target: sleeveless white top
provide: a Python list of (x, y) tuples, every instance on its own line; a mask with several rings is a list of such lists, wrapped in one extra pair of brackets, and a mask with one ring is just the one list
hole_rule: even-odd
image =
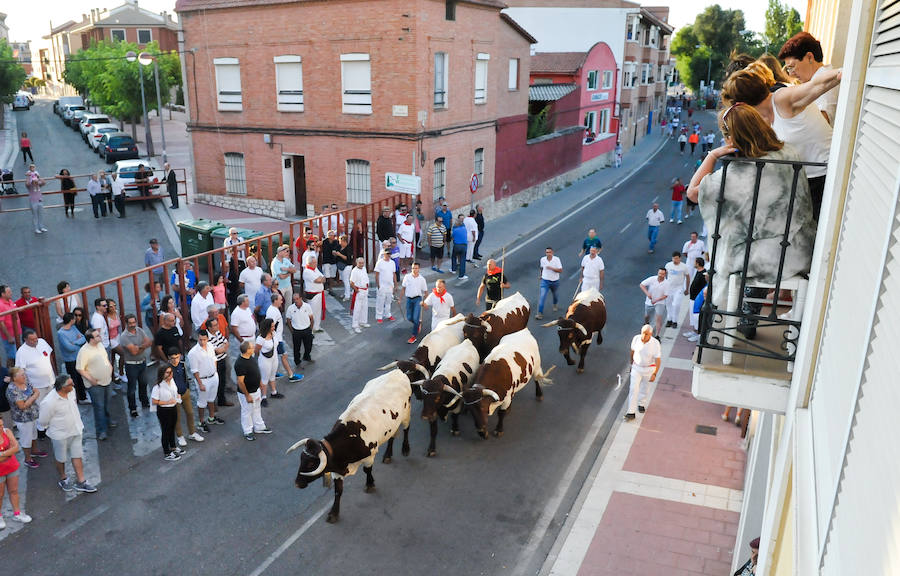
[[(772, 103), (774, 120), (772, 126), (778, 138), (793, 147), (799, 155), (800, 160), (806, 162), (827, 162), (830, 152), (830, 147), (832, 136), (832, 128), (825, 119), (815, 104), (808, 105), (802, 112), (791, 118), (783, 118), (778, 112), (773, 94)], [(808, 166), (804, 168), (808, 178), (824, 176), (827, 171), (826, 167)]]

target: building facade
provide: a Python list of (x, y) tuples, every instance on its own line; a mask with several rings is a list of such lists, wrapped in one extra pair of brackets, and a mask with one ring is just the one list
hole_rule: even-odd
[(13, 52), (13, 56), (17, 61), (25, 70), (27, 75), (30, 76), (33, 74), (32, 59), (32, 53), (30, 45), (30, 41), (20, 42), (13, 41), (8, 43)]
[[(535, 40), (500, 10), (504, 5), (496, 0), (443, 1), (417, 0), (301, 2), (288, 0), (260, 3), (247, 0), (180, 0), (176, 7), (183, 29), (183, 49), (193, 54), (183, 60), (198, 201), (275, 216), (307, 216), (324, 204), (359, 205), (387, 196), (385, 173), (396, 173), (419, 176), (425, 213), (429, 214), (436, 199), (444, 196), (453, 209), (493, 200), (497, 121), (527, 110), (529, 45)], [(352, 12), (356, 26), (347, 28), (347, 14)], [(304, 23), (294, 28), (280, 25), (286, 21)], [(473, 177), (478, 182), (474, 194), (469, 190)]]

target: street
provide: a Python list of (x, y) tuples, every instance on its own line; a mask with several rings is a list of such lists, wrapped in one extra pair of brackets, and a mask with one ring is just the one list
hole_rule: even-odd
[[(612, 187), (597, 188), (592, 199), (576, 211), (549, 221), (540, 232), (506, 239), (505, 270), (514, 291), (520, 291), (533, 306), (529, 328), (539, 341), (544, 371), (555, 364), (554, 385), (545, 388), (543, 402), (536, 402), (531, 384), (512, 404), (502, 438), (479, 439), (468, 416), (460, 419), (461, 437), (450, 437), (447, 424), (440, 424), (436, 459), (425, 458), (429, 428), (419, 417), (420, 402), (413, 400), (409, 458), (401, 456), (397, 445), (392, 464), (383, 465), (380, 453), (373, 470), (377, 492), (365, 494), (363, 472), (346, 480), (338, 525), (326, 525), (323, 514), (331, 505), (333, 492), (318, 482), (301, 491), (293, 486), (299, 458), (283, 454), (291, 444), (303, 437), (321, 438), (378, 367), (411, 353), (407, 324), (395, 302), (396, 323), (374, 324), (358, 336), (349, 331), (348, 310), (331, 298), (325, 328), (334, 344), (314, 347), (315, 364), (304, 366), (305, 379), (299, 383), (278, 382), (287, 399), (270, 401), (262, 414), (274, 433), (249, 444), (240, 436), (237, 407), (222, 410), (226, 425), (214, 427), (203, 444), (191, 442), (181, 462), (163, 462), (158, 444), (148, 431), (157, 427), (155, 416), (145, 411), (130, 425), (122, 393), (113, 399), (111, 411), (120, 424), (105, 443), (97, 443), (99, 492), (69, 499), (57, 488), (51, 458), (27, 473), (27, 509), (36, 521), (0, 542), (8, 571), (17, 573), (166, 574), (343, 574), (362, 569), (373, 574), (535, 574), (546, 557), (618, 413), (628, 387), (617, 388), (617, 374), (624, 374), (631, 338), (642, 324), (643, 296), (637, 283), (656, 272), (701, 224), (699, 212), (679, 225), (664, 223), (655, 255), (647, 253), (645, 214), (655, 199), (668, 217), (670, 186), (676, 176), (688, 181), (698, 156), (680, 155), (674, 139), (635, 176)], [(7, 248), (0, 256), (1, 281), (17, 287), (28, 282), (36, 295), (54, 294), (56, 282), (65, 277), (75, 288), (141, 267), (148, 237), (158, 237), (167, 256), (175, 254), (162, 231), (157, 212), (129, 206), (128, 219), (95, 220), (83, 206), (74, 221), (63, 218), (62, 209), (45, 210), (48, 234), (34, 236), (28, 211), (3, 215)], [(536, 321), (540, 256), (551, 245), (563, 263), (558, 315), (564, 314), (578, 284), (581, 243), (589, 228), (596, 228), (603, 245), (608, 320), (600, 347), (592, 343), (581, 375), (559, 355), (556, 329), (540, 327), (554, 318), (549, 295), (543, 321)], [(49, 101), (41, 101), (29, 112), (18, 114), (19, 129), (30, 133), (39, 172), (46, 178), (65, 167), (79, 175), (105, 166), (53, 113)], [(470, 279), (462, 284), (445, 276), (460, 313), (480, 311), (473, 302), (483, 268), (467, 270)], [(87, 428), (92, 431), (90, 407), (81, 407)], [(19, 157), (14, 172), (20, 179), (26, 170)], [(713, 116), (702, 112), (704, 127), (713, 126)]]

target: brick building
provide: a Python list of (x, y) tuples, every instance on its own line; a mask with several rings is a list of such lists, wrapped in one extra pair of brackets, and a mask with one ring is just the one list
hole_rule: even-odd
[[(184, 67), (198, 201), (275, 216), (305, 216), (324, 204), (362, 204), (386, 196), (385, 173), (415, 174), (421, 178), (421, 198), (428, 214), (435, 199), (443, 195), (454, 209), (493, 199), (497, 123), (501, 119), (526, 113), (530, 46), (535, 40), (500, 10), (505, 6), (497, 0), (381, 0), (311, 2), (294, 0), (179, 0), (176, 7), (183, 30)], [(480, 183), (474, 196), (468, 189), (473, 173)]]

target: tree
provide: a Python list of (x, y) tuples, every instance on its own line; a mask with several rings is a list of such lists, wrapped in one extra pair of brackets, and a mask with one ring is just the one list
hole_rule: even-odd
[(24, 69), (14, 56), (13, 51), (5, 39), (0, 39), (0, 104), (8, 104), (13, 102), (15, 95), (22, 87), (27, 74)]
[(803, 23), (797, 10), (777, 0), (769, 0), (765, 16), (765, 30), (762, 36), (766, 46), (766, 50), (776, 55), (780, 49), (789, 38), (802, 30)]
[(732, 51), (744, 52), (751, 48), (752, 33), (745, 30), (744, 16), (742, 10), (724, 10), (718, 5), (712, 5), (696, 16), (693, 24), (681, 28), (676, 34), (671, 46), (671, 53), (676, 56), (676, 65), (683, 83), (694, 90), (699, 89), (700, 81), (706, 81), (707, 77), (718, 86), (723, 80), (724, 70)]

